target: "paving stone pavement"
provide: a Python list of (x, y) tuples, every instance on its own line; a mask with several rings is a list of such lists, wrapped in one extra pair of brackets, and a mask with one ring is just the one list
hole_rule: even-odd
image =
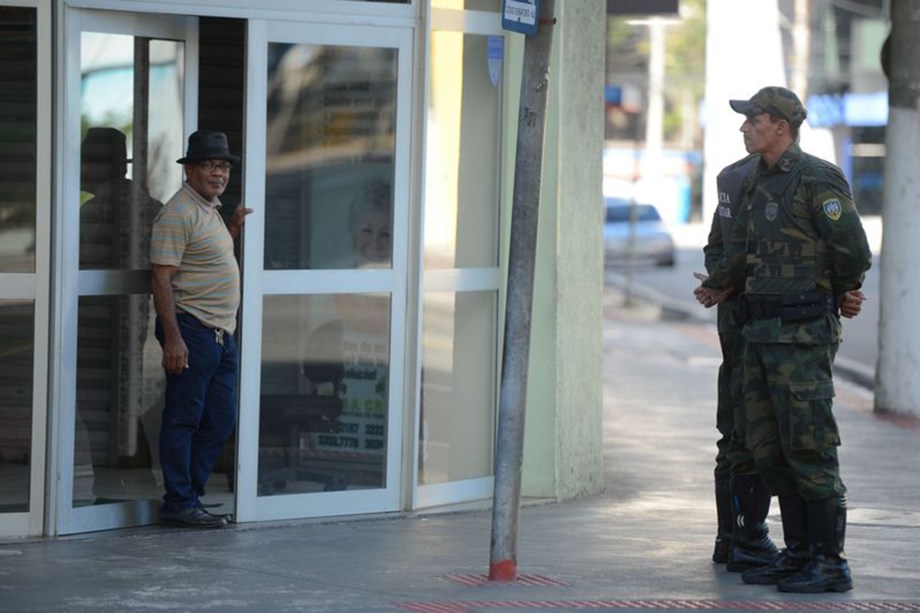
[[(920, 567), (916, 562), (920, 536), (917, 468), (920, 464), (917, 420), (882, 418), (872, 413), (872, 391), (839, 379), (835, 409), (842, 433), (841, 464), (851, 503), (846, 547), (857, 587), (847, 594), (806, 595), (782, 594), (767, 586), (749, 586), (710, 561), (714, 532), (713, 482), (715, 382), (720, 352), (712, 323), (671, 319), (656, 305), (642, 302), (626, 307), (615, 287), (605, 292), (604, 361), (605, 492), (566, 502), (525, 501), (519, 523), (519, 579), (512, 583), (487, 582), (491, 515), (485, 505), (446, 512), (236, 526), (218, 531), (186, 531), (153, 527), (43, 540), (0, 542), (0, 611), (31, 612), (133, 611), (406, 611), (441, 613), (538, 610), (683, 611), (920, 611)], [(782, 542), (777, 504), (768, 520), (775, 539)]]

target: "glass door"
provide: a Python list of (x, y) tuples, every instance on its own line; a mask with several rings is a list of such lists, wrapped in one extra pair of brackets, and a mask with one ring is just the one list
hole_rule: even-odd
[(162, 492), (157, 446), (164, 383), (160, 350), (153, 333), (154, 311), (150, 294), (148, 253), (151, 224), (160, 207), (182, 183), (181, 166), (175, 162), (182, 154), (186, 128), (195, 124), (193, 99), (196, 88), (196, 20), (189, 18), (67, 9), (63, 186), (60, 237), (61, 365), (57, 401), (60, 406), (58, 468), (61, 477), (57, 491), (58, 533), (72, 533), (155, 522)]
[(490, 498), (493, 490), (493, 455), (497, 406), (500, 289), (503, 277), (499, 260), (503, 154), (504, 56), (504, 35), (494, 16), (484, 12), (487, 3), (467, 2), (464, 19), (457, 19), (456, 11), (433, 8), (428, 54), (429, 72), (427, 107), (425, 196), (423, 206), (422, 347), (416, 482), (414, 509)]
[(47, 350), (51, 180), (50, 161), (51, 24), (50, 5), (44, 2), (0, 0), (0, 109), (0, 227), (0, 537), (42, 534), (46, 430)]
[(244, 201), (256, 211), (246, 221), (243, 275), (242, 363), (238, 518), (242, 521), (385, 511), (399, 508), (402, 475), (405, 360), (411, 59), (411, 29), (252, 21), (249, 25), (247, 83), (247, 133)]

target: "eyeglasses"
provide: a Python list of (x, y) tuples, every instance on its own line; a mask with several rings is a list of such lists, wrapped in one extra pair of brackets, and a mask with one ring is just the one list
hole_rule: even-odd
[(229, 173), (232, 167), (231, 163), (226, 161), (208, 160), (197, 162), (197, 166), (206, 172), (210, 172), (213, 170), (217, 170), (222, 173), (225, 174)]

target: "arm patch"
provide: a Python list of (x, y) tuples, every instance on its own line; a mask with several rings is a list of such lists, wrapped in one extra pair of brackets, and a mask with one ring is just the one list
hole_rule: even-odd
[(842, 206), (840, 202), (837, 198), (828, 198), (822, 204), (822, 208), (825, 214), (830, 220), (835, 221), (840, 219), (842, 212)]

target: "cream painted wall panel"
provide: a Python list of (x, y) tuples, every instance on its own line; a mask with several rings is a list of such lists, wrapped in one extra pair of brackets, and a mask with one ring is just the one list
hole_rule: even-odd
[(563, 499), (603, 490), (603, 476), (601, 427), (602, 415), (602, 352), (601, 347), (603, 270), (601, 236), (601, 198), (605, 22), (605, 3), (599, 0), (560, 0), (557, 4), (557, 19), (550, 78), (550, 94), (545, 149), (533, 321), (522, 495)]

